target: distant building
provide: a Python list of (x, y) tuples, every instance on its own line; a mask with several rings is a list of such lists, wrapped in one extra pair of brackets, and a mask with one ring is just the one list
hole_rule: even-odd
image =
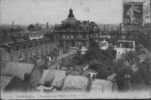
[(1, 52), (0, 60), (3, 61), (21, 61), (19, 60), (23, 61), (21, 60), (25, 61), (23, 60), (27, 61), (30, 61), (31, 57), (36, 56), (44, 56), (49, 55), (56, 47), (57, 49), (57, 45), (49, 40), (47, 39), (40, 39), (38, 40), (31, 40), (21, 41), (13, 43), (9, 43), (0, 45), (0, 54)]
[(63, 47), (64, 50), (71, 47), (77, 47), (86, 46), (86, 48), (89, 44), (89, 39), (92, 38), (97, 37), (99, 34), (99, 29), (97, 25), (93, 22), (87, 21), (80, 21), (76, 19), (73, 13), (73, 10), (71, 9), (70, 8), (68, 17), (64, 20), (62, 22), (60, 25), (56, 25), (54, 29), (54, 32), (53, 32), (56, 38), (56, 40), (58, 40), (61, 47)]
[(109, 33), (114, 31), (118, 32), (116, 31), (120, 31), (120, 25), (118, 24), (99, 24), (98, 26), (100, 30), (102, 33), (103, 35), (103, 32), (108, 32)]

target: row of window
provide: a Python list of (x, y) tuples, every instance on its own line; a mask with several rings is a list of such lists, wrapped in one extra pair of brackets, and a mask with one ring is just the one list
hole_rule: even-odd
[(111, 38), (111, 36), (109, 36), (98, 34), (92, 34), (90, 35), (75, 35), (77, 36), (73, 35), (62, 35), (62, 39), (70, 39), (81, 38), (88, 39), (90, 37), (91, 38), (95, 37), (106, 38)]
[(87, 35), (75, 35), (77, 36), (73, 35), (62, 35), (62, 38), (65, 39), (69, 39), (82, 38), (89, 38), (89, 36)]

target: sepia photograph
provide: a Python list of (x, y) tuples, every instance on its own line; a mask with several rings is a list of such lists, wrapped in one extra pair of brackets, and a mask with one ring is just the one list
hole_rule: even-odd
[(0, 0), (0, 99), (4, 99), (8, 100), (11, 99), (147, 99), (151, 98), (151, 0)]

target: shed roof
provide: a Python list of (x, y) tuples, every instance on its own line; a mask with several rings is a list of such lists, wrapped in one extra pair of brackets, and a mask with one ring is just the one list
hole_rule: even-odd
[(23, 80), (24, 80), (24, 74), (29, 73), (29, 75), (32, 71), (34, 67), (34, 64), (25, 63), (15, 62), (6, 62), (5, 65), (6, 66), (1, 69), (1, 74), (4, 75), (10, 75), (15, 76)]

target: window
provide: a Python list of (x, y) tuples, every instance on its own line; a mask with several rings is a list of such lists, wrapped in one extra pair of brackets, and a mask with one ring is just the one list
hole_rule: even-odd
[(74, 37), (73, 35), (70, 36), (72, 40)]
[(64, 35), (62, 35), (62, 38), (65, 39), (67, 37)]
[(69, 37), (71, 36), (67, 35), (67, 39), (71, 38)]
[(78, 38), (82, 38), (82, 35), (78, 35)]

